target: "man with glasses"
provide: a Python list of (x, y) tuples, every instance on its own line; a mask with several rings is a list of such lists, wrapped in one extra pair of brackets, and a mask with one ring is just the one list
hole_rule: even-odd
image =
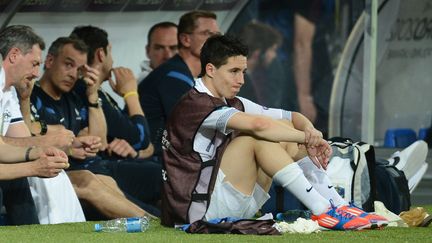
[(178, 54), (151, 72), (140, 84), (138, 88), (141, 106), (146, 114), (150, 129), (152, 138), (152, 142), (155, 147), (155, 159), (161, 158), (161, 140), (166, 121), (174, 106), (183, 94), (190, 90), (195, 84), (194, 78), (198, 76), (201, 69), (200, 54), (201, 48), (206, 40), (211, 36), (220, 33), (215, 14), (207, 11), (193, 11), (185, 14), (180, 18), (177, 37), (178, 39)]

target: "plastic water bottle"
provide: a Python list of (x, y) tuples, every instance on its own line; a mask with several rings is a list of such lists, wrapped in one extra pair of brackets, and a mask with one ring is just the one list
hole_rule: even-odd
[(298, 220), (296, 219), (302, 217), (300, 218), (310, 219), (312, 214), (310, 210), (300, 210), (297, 209), (293, 210), (289, 210), (283, 213), (279, 213), (276, 215), (276, 219), (280, 221), (291, 222)]
[(130, 218), (119, 218), (111, 220), (109, 220), (99, 224), (95, 224), (95, 231), (98, 232), (143, 232), (147, 230), (149, 226), (149, 219), (146, 217), (132, 217)]

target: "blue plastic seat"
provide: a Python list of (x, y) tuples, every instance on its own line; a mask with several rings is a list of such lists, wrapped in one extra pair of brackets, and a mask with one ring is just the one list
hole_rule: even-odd
[(391, 128), (393, 129), (388, 129), (385, 134), (384, 147), (403, 148), (408, 146), (415, 142), (417, 138), (416, 132), (412, 129), (408, 128)]
[(429, 128), (420, 128), (419, 131), (418, 135), (418, 139), (425, 140), (426, 137), (429, 130)]

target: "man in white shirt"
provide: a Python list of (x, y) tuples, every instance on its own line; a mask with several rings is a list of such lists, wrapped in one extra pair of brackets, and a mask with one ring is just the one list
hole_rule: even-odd
[[(4, 152), (0, 158), (1, 163), (13, 162), (34, 161), (20, 164), (7, 164), (8, 168), (13, 170), (14, 174), (13, 178), (2, 177), (8, 179), (30, 176), (39, 176), (27, 178), (32, 186), (32, 194), (35, 201), (40, 223), (55, 223), (85, 221), (84, 216), (78, 200), (71, 184), (63, 169), (68, 168), (69, 164), (66, 154), (62, 151), (53, 147), (47, 148), (36, 148), (35, 145), (40, 147), (50, 145), (61, 147), (71, 146), (74, 138), (73, 134), (67, 133), (61, 133), (46, 137), (32, 137), (30, 132), (22, 117), (17, 94), (14, 86), (20, 82), (30, 84), (38, 77), (41, 60), (41, 53), (45, 46), (42, 38), (35, 34), (31, 27), (20, 25), (8, 26), (0, 32), (0, 53), (3, 57), (2, 69), (0, 73), (0, 126), (1, 138), (6, 144), (0, 145), (3, 149), (7, 146), (12, 149), (16, 146), (24, 146), (25, 152), (16, 154), (22, 158), (8, 158)], [(6, 196), (14, 197), (14, 190), (12, 189)], [(26, 215), (20, 215), (25, 220), (19, 223), (38, 223), (25, 221)], [(54, 177), (50, 179), (42, 179), (38, 177)], [(29, 185), (25, 183), (20, 187), (24, 188)], [(21, 174), (14, 171), (21, 169)], [(6, 168), (6, 164), (0, 165)], [(11, 212), (7, 209), (7, 214)]]
[[(329, 179), (324, 172), (331, 154), (331, 147), (322, 137), (322, 133), (315, 129), (310, 121), (299, 113), (264, 107), (243, 98), (236, 96), (244, 82), (244, 74), (247, 68), (247, 47), (237, 40), (226, 36), (216, 36), (208, 38), (201, 51), (201, 78), (197, 79), (194, 88), (182, 97), (175, 107), (167, 124), (167, 129), (162, 142), (164, 151), (164, 188), (162, 198), (162, 224), (167, 225), (178, 223), (192, 223), (197, 220), (229, 217), (242, 218), (252, 218), (269, 197), (267, 192), (273, 180), (291, 192), (313, 212), (313, 218), (323, 227), (339, 230), (358, 230), (388, 223), (387, 219), (368, 214), (346, 203), (333, 188)], [(360, 215), (353, 215), (354, 211)]]

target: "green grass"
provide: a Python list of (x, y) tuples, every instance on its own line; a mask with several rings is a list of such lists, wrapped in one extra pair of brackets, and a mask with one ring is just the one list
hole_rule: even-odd
[[(432, 225), (426, 228), (396, 228), (388, 227), (381, 230), (366, 230), (358, 232), (327, 231), (308, 235), (298, 234), (285, 234), (281, 236), (221, 235), (214, 234), (210, 235), (189, 234), (169, 228), (160, 226), (159, 220), (152, 220), (151, 225), (149, 230), (143, 233), (100, 233), (94, 232), (94, 222), (52, 225), (7, 226), (0, 227), (0, 242), (79, 242), (83, 243), (92, 242), (167, 242), (171, 243), (184, 242), (291, 242), (369, 242), (432, 242)], [(431, 215), (432, 212), (432, 205), (424, 206)]]

